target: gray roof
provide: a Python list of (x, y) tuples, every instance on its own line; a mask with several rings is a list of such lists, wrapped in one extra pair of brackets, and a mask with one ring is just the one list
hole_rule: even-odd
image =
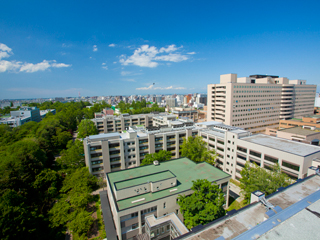
[(318, 133), (312, 130), (308, 129), (307, 129), (300, 127), (293, 127), (291, 128), (287, 128), (279, 130), (278, 131), (290, 133), (293, 133), (294, 134), (307, 136), (308, 135)]
[[(291, 220), (307, 207), (314, 211), (319, 212), (318, 204), (312, 205), (320, 199), (320, 176), (314, 175), (301, 181), (279, 190), (275, 193), (266, 197), (269, 203), (276, 207), (277, 213), (265, 220), (267, 210), (264, 205), (259, 202), (253, 203), (237, 211), (229, 212), (227, 216), (218, 219), (204, 226), (197, 226), (188, 233), (177, 238), (179, 239), (202, 240), (216, 239), (220, 237), (225, 240), (238, 239), (244, 240), (261, 238), (265, 239), (319, 239), (315, 237), (320, 220), (314, 221), (308, 221), (310, 226), (303, 230), (307, 223), (299, 223), (305, 219), (301, 218), (293, 221)], [(281, 227), (283, 223), (288, 230), (283, 233), (282, 228), (278, 231), (277, 226)], [(286, 235), (290, 230), (298, 232), (296, 237), (293, 231), (290, 235)], [(305, 232), (305, 237), (300, 237), (304, 234), (301, 232)], [(273, 237), (278, 234), (277, 238)]]
[(88, 138), (91, 140), (95, 140), (103, 138), (109, 139), (107, 138), (113, 138), (118, 136), (120, 139), (120, 133), (116, 132), (112, 133), (104, 133), (96, 135), (90, 135)]
[(247, 137), (245, 137), (241, 138), (241, 140), (264, 146), (283, 151), (291, 153), (295, 155), (302, 156), (304, 157), (317, 152), (320, 152), (320, 148), (319, 147), (308, 144), (297, 142), (290, 140), (279, 138), (262, 134), (257, 134)]

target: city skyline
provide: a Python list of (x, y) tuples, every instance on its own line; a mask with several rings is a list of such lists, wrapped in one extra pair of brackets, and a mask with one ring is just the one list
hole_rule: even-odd
[(290, 78), (307, 80), (309, 84), (317, 84), (319, 92), (318, 74), (320, 33), (318, 23), (320, 19), (316, 11), (320, 3), (314, 0), (312, 5), (308, 3), (276, 2), (260, 3), (254, 2), (246, 4), (233, 2), (223, 3), (206, 2), (194, 4), (183, 2), (163, 2), (159, 5), (143, 1), (138, 3), (100, 2), (95, 5), (80, 2), (76, 5), (58, 1), (54, 3), (16, 1), (3, 3), (2, 14), (0, 21), (0, 80), (1, 84), (0, 99), (17, 99), (78, 96), (78, 91), (83, 96), (139, 95), (154, 94), (184, 94), (194, 92), (205, 93), (208, 84), (218, 83), (220, 74), (237, 73), (240, 78), (255, 74), (271, 74)]

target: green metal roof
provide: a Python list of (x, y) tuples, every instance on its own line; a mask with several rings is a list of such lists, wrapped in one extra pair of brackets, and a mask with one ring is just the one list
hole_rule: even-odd
[[(160, 180), (159, 176), (163, 177), (167, 177), (167, 175), (158, 175), (158, 173), (168, 171), (175, 175), (177, 179), (177, 185), (166, 189), (155, 192), (151, 192), (116, 201), (119, 211), (142, 204), (143, 204), (172, 195), (177, 195), (190, 189), (193, 185), (192, 181), (199, 179), (206, 179), (211, 182), (217, 181), (224, 178), (230, 177), (230, 175), (211, 165), (204, 162), (200, 163), (196, 163), (187, 158), (180, 158), (178, 159), (162, 162), (158, 165), (148, 165), (120, 171), (110, 173), (106, 173), (111, 185), (112, 186), (116, 184), (119, 188), (118, 184), (123, 181), (120, 186), (122, 188), (127, 187), (133, 184), (132, 180), (139, 178), (145, 178), (146, 175), (155, 174), (157, 175), (156, 179)], [(145, 200), (133, 203), (131, 202), (145, 197)], [(173, 189), (177, 189), (175, 192), (169, 192)], [(111, 189), (113, 192), (113, 187)]]
[(145, 175), (137, 177), (131, 179), (123, 180), (119, 182), (115, 182), (116, 189), (119, 190), (130, 187), (143, 184), (143, 183), (152, 182), (156, 182), (165, 179), (173, 178), (176, 176), (173, 174), (168, 170), (166, 170), (166, 171), (153, 174)]

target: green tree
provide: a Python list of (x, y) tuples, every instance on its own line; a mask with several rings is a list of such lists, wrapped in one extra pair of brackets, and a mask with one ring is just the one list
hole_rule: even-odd
[(76, 169), (81, 168), (85, 166), (84, 149), (83, 144), (82, 142), (78, 140), (74, 141), (70, 140), (67, 145), (67, 149), (61, 151), (61, 157), (56, 159), (57, 164), (61, 168), (63, 172), (70, 173)]
[[(51, 227), (59, 227), (68, 226), (75, 233), (80, 236), (83, 235), (84, 231), (82, 225), (77, 228), (75, 226), (76, 222), (71, 223), (77, 216), (82, 218), (81, 222), (88, 223), (87, 217), (89, 213), (86, 215), (81, 212), (85, 211), (88, 204), (92, 199), (91, 192), (97, 188), (97, 178), (93, 176), (89, 173), (88, 169), (86, 167), (77, 169), (72, 173), (67, 175), (67, 176), (63, 182), (63, 185), (60, 191), (60, 195), (57, 201), (49, 212), (50, 216), (49, 219), (51, 223)], [(90, 226), (87, 226), (90, 230)]]
[(182, 157), (186, 157), (190, 159), (195, 162), (204, 162), (204, 161), (212, 165), (215, 163), (215, 159), (217, 158), (217, 153), (213, 150), (208, 150), (207, 147), (207, 143), (205, 143), (199, 136), (193, 137), (191, 136), (186, 139), (187, 138), (184, 138), (183, 143), (180, 148), (181, 155)]
[(147, 154), (143, 160), (142, 161), (140, 165), (141, 166), (151, 164), (156, 160), (160, 162), (167, 161), (171, 159), (172, 155), (173, 154), (169, 151), (164, 150), (160, 150), (159, 152), (151, 154)]
[(78, 127), (78, 137), (80, 138), (84, 138), (90, 135), (94, 135), (98, 133), (98, 131), (95, 125), (92, 121), (88, 119), (83, 119), (85, 120), (82, 120)]
[(242, 177), (240, 180), (240, 188), (242, 189), (242, 193), (244, 193), (245, 200), (249, 203), (250, 201), (251, 193), (257, 190), (261, 191), (268, 195), (276, 191), (280, 187), (285, 187), (289, 185), (291, 181), (287, 175), (281, 172), (281, 167), (277, 164), (270, 170), (265, 169), (258, 166), (254, 163), (247, 162), (244, 167), (240, 173)]
[(222, 191), (219, 186), (210, 182), (206, 179), (198, 179), (195, 181), (193, 181), (193, 186), (190, 188), (194, 191), (190, 196), (179, 195), (178, 200), (179, 206), (184, 218), (184, 223), (188, 229), (190, 229), (200, 224), (204, 225), (216, 219), (225, 215), (225, 211), (223, 207), (225, 203), (224, 195)]
[(79, 239), (87, 239), (87, 235), (93, 223), (93, 219), (91, 215), (92, 213), (89, 212), (83, 209), (83, 210), (78, 211), (71, 221), (70, 222), (69, 221), (67, 225), (70, 231), (75, 234), (78, 235)]

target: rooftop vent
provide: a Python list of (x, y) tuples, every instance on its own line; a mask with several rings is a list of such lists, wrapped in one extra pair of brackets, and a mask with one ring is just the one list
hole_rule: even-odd
[(153, 164), (156, 166), (159, 165), (159, 161), (155, 160), (154, 162), (153, 160)]

